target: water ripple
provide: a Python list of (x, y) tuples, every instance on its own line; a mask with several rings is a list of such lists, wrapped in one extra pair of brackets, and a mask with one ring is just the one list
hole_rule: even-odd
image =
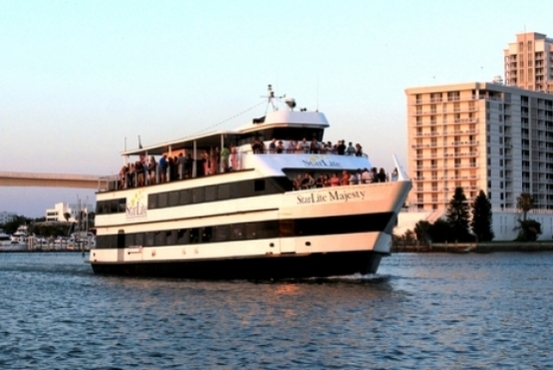
[(191, 368), (336, 369), (485, 369), (493, 368), (534, 369), (553, 368), (553, 362), (547, 354), (553, 338), (548, 311), (553, 295), (553, 253), (525, 254), (503, 253), (481, 255), (401, 254), (384, 260), (379, 274), (323, 279), (294, 280), (272, 283), (257, 283), (245, 281), (209, 282), (166, 279), (123, 278), (95, 276), (80, 254), (0, 254), (0, 316), (0, 367), (8, 369), (50, 368), (55, 369), (187, 369)]

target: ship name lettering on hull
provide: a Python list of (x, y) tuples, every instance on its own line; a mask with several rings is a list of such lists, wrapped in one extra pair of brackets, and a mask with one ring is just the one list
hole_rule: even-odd
[(329, 191), (326, 193), (312, 193), (303, 195), (299, 195), (296, 197), (297, 201), (297, 204), (314, 204), (318, 203), (341, 202), (347, 202), (353, 200), (365, 200), (366, 191), (341, 191), (335, 190), (333, 191)]

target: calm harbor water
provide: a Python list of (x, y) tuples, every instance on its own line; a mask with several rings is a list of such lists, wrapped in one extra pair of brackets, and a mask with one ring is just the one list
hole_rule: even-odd
[(312, 369), (553, 369), (551, 307), (553, 300), (553, 252), (534, 253), (452, 254), (396, 254), (382, 261), (378, 275), (258, 284), (246, 281), (212, 282), (95, 276), (79, 253), (0, 254), (0, 369), (203, 369), (207, 368)]

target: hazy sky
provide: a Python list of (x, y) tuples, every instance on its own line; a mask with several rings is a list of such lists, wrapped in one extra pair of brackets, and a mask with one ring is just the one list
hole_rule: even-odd
[[(495, 75), (503, 75), (503, 49), (523, 30), (553, 34), (550, 24), (553, 4), (546, 1), (368, 1), (183, 1), (0, 1), (0, 159), (0, 171), (67, 173), (105, 175), (118, 173), (121, 163), (120, 150), (137, 146), (137, 135), (147, 145), (187, 136), (226, 120), (261, 102), (268, 83), (272, 83), (277, 95), (286, 94), (295, 98), (299, 106), (324, 111), (331, 125), (325, 137), (329, 140), (343, 139), (361, 143), (376, 167), (392, 168), (392, 153), (406, 162), (406, 100), (404, 90), (408, 87), (476, 81), (491, 81)], [(94, 192), (70, 189), (24, 188), (2, 187), (0, 191), (0, 210), (37, 218), (57, 202), (76, 203), (77, 197), (94, 201)], [(258, 108), (218, 126), (222, 129), (239, 126), (265, 113), (265, 103)]]

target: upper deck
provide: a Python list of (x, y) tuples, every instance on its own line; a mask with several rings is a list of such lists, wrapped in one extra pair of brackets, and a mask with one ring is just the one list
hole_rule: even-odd
[(356, 148), (350, 147), (346, 156), (346, 143), (323, 142), (324, 130), (329, 127), (326, 115), (317, 111), (309, 111), (304, 108), (294, 110), (296, 103), (292, 98), (285, 101), (289, 109), (279, 110), (273, 105), (274, 95), (269, 85), (269, 103), (273, 106), (273, 110), (264, 116), (251, 119), (248, 123), (232, 130), (220, 130), (123, 151), (125, 163), (117, 179), (111, 179), (108, 191), (121, 190), (129, 188), (163, 183), (243, 170), (255, 170), (258, 176), (287, 176), (290, 180), (297, 176), (296, 172), (317, 171), (320, 175), (324, 172), (330, 175), (334, 172), (351, 171), (358, 172), (362, 169), (371, 167), (367, 156), (362, 153), (362, 147), (356, 143)]
[(233, 130), (215, 131), (199, 135), (186, 137), (145, 147), (122, 151), (122, 156), (159, 155), (168, 154), (166, 155), (178, 154), (184, 150), (191, 151), (195, 150), (199, 152), (216, 148), (239, 146), (252, 143), (256, 138), (262, 141), (274, 139), (279, 140), (301, 140), (305, 138), (309, 140), (315, 139), (322, 141), (324, 129), (330, 127), (324, 113), (308, 111), (291, 111), (274, 111), (261, 118), (255, 118), (249, 123)]

